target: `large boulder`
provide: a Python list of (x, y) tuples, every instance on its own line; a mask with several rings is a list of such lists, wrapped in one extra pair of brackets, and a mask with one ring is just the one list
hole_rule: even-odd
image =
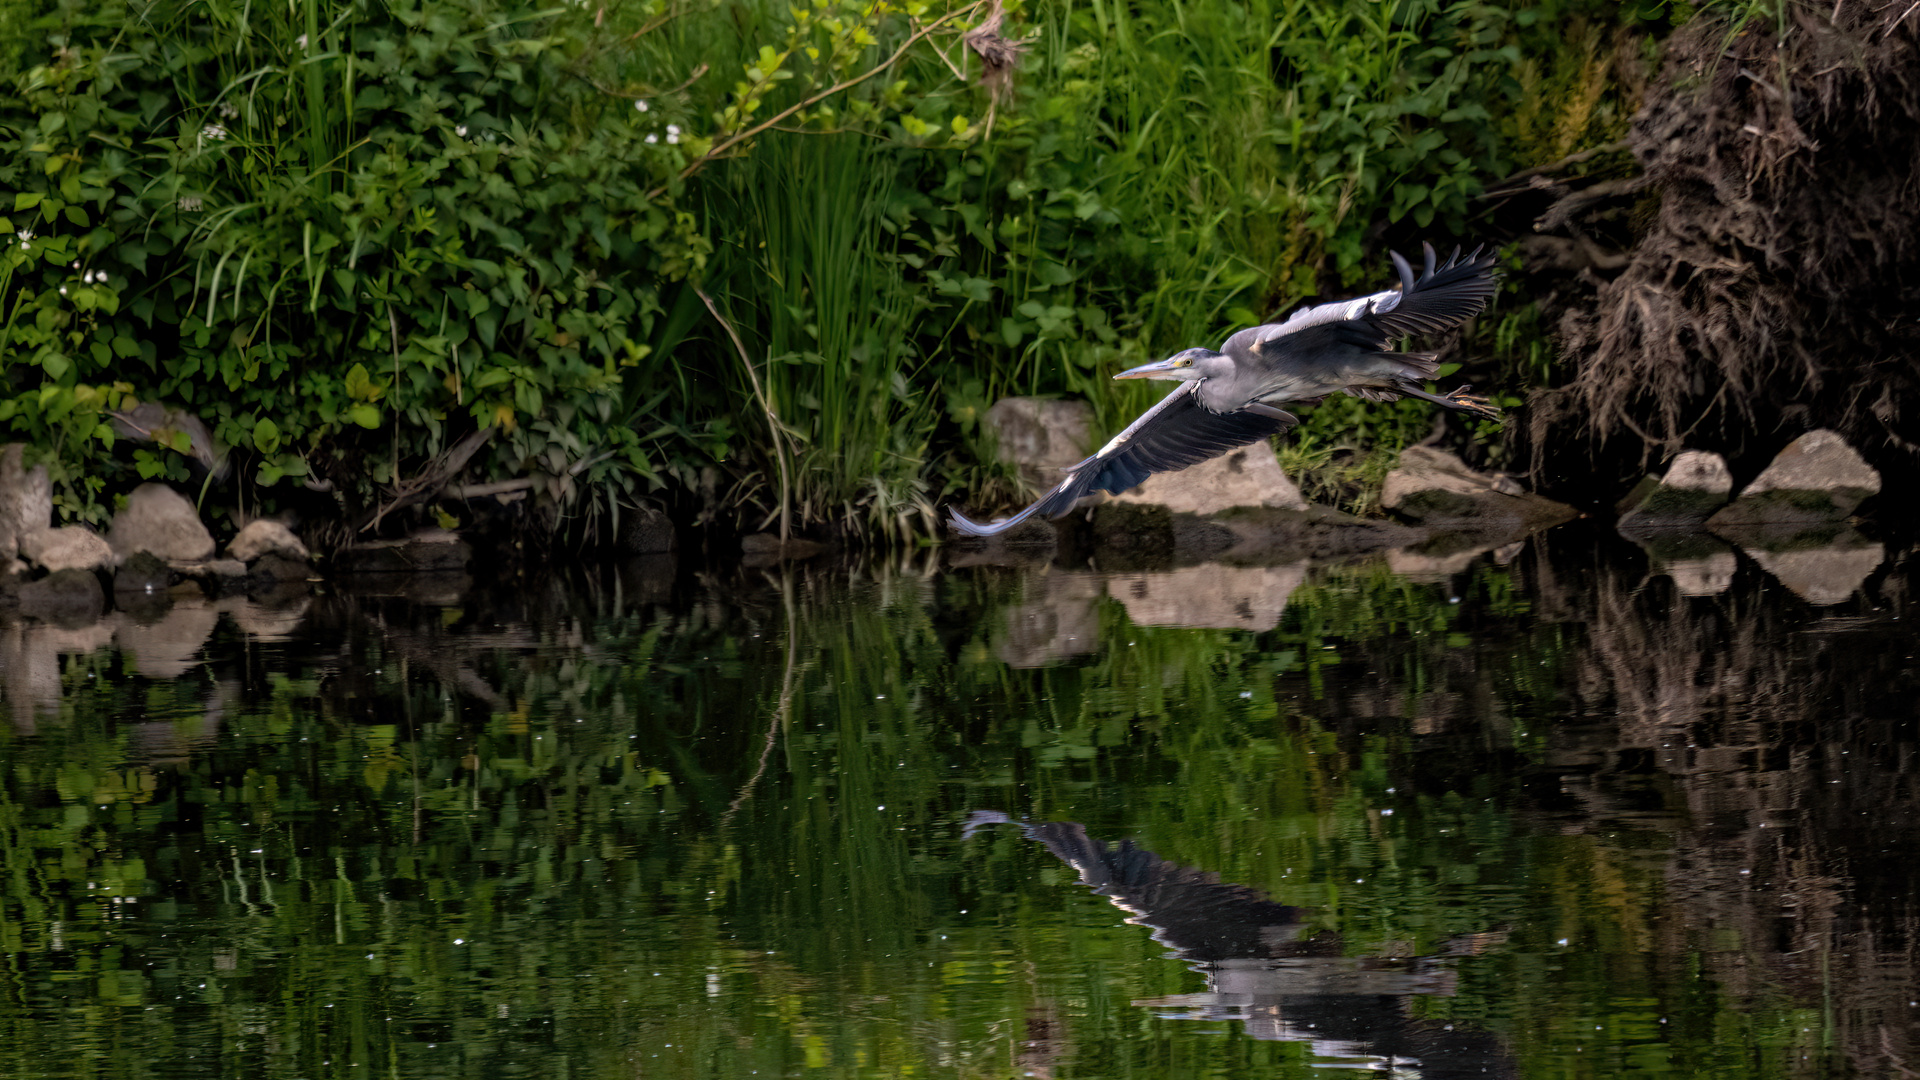
[(26, 533), (20, 537), (20, 554), (29, 561), (53, 572), (70, 569), (91, 571), (113, 565), (114, 554), (109, 544), (86, 526), (66, 526), (58, 528), (43, 528)]
[(310, 556), (307, 547), (281, 522), (263, 518), (246, 523), (228, 545), (227, 553), (230, 558), (249, 564), (267, 554), (277, 554), (291, 559), (305, 560)]
[(135, 488), (123, 509), (115, 515), (110, 525), (108, 538), (114, 553), (123, 558), (141, 550), (170, 561), (190, 562), (208, 559), (216, 550), (213, 537), (201, 521), (193, 504), (177, 491), (165, 485), (150, 482)]
[(1087, 402), (1075, 400), (1016, 397), (1002, 399), (989, 408), (982, 418), (985, 429), (994, 439), (999, 459), (1016, 466), (1023, 481), (1037, 493), (1058, 484), (1062, 472), (1091, 453), (1093, 410)]
[(1740, 497), (1713, 515), (1707, 524), (1716, 530), (1761, 527), (1800, 529), (1846, 521), (1863, 500), (1880, 491), (1880, 476), (1836, 433), (1822, 428), (1801, 436), (1782, 450), (1770, 466), (1740, 493)]
[(173, 580), (173, 570), (165, 561), (149, 552), (139, 552), (121, 561), (113, 576), (113, 588), (116, 593), (161, 594), (166, 592)]
[(1472, 534), (1477, 537), (1518, 537), (1571, 519), (1579, 513), (1572, 507), (1528, 492), (1510, 477), (1475, 473), (1454, 455), (1433, 448), (1416, 446), (1403, 450), (1398, 467), (1385, 478), (1382, 506), (1409, 520), (1438, 531)]
[(633, 555), (666, 553), (676, 551), (677, 535), (672, 521), (665, 513), (655, 507), (643, 506), (621, 513), (616, 546), (619, 553)]
[(0, 563), (18, 553), (20, 537), (50, 526), (52, 509), (50, 481), (44, 464), (27, 468), (24, 463), (25, 445), (16, 443), (0, 447)]
[(1174, 513), (1209, 515), (1236, 507), (1264, 507), (1305, 511), (1309, 506), (1296, 485), (1284, 474), (1270, 445), (1262, 440), (1180, 471), (1155, 474), (1137, 487), (1114, 497), (1119, 501), (1165, 506)]
[(1679, 455), (1662, 478), (1643, 482), (1629, 497), (1618, 522), (1620, 531), (1629, 535), (1653, 529), (1701, 527), (1730, 498), (1733, 482), (1731, 473), (1721, 455), (1700, 451), (1686, 451)]

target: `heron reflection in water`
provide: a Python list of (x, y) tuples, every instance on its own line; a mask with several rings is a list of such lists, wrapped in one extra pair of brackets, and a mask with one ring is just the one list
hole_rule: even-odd
[(1152, 929), (1154, 938), (1207, 978), (1207, 992), (1133, 1002), (1166, 1018), (1237, 1021), (1256, 1039), (1309, 1043), (1315, 1056), (1331, 1066), (1427, 1080), (1498, 1080), (1519, 1075), (1511, 1054), (1493, 1035), (1469, 1026), (1417, 1018), (1408, 1006), (1415, 995), (1452, 996), (1458, 983), (1451, 958), (1482, 951), (1500, 935), (1475, 935), (1449, 941), (1440, 957), (1373, 957), (1348, 955), (1338, 934), (1317, 927), (1315, 910), (1278, 904), (1250, 887), (1221, 881), (1217, 874), (1168, 862), (1126, 840), (1114, 845), (1093, 838), (1076, 822), (1024, 822), (997, 811), (975, 811), (962, 831), (967, 839), (994, 825), (1012, 824), (1078, 873), (1081, 883), (1129, 915), (1125, 921)]
[(1411, 335), (1436, 333), (1459, 325), (1485, 308), (1496, 291), (1495, 258), (1478, 250), (1439, 262), (1431, 245), (1424, 245), (1424, 266), (1419, 276), (1397, 252), (1390, 255), (1401, 281), (1397, 288), (1353, 299), (1303, 308), (1283, 322), (1252, 327), (1231, 335), (1218, 351), (1196, 347), (1113, 376), (1180, 381), (1179, 386), (1091, 456), (1069, 468), (1061, 482), (1020, 513), (997, 523), (980, 524), (950, 509), (951, 527), (968, 536), (992, 536), (1040, 514), (1059, 518), (1095, 489), (1118, 493), (1137, 486), (1153, 474), (1186, 468), (1295, 427), (1299, 420), (1281, 405), (1313, 404), (1338, 391), (1381, 402), (1409, 396), (1489, 419), (1500, 415), (1486, 400), (1464, 387), (1444, 396), (1427, 392), (1421, 384), (1435, 377), (1439, 360), (1434, 354), (1390, 351), (1391, 343)]

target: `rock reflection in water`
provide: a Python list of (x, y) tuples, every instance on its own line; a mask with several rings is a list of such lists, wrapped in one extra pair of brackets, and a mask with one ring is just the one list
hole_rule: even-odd
[(1797, 596), (1816, 606), (1830, 606), (1841, 603), (1853, 595), (1885, 559), (1882, 546), (1850, 529), (1816, 546), (1755, 542), (1745, 547), (1747, 554), (1764, 570)]
[(0, 676), (15, 727), (23, 731), (33, 730), (36, 716), (59, 713), (63, 694), (61, 657), (91, 655), (116, 645), (127, 656), (132, 673), (162, 682), (180, 679), (196, 668), (223, 615), (253, 641), (286, 641), (298, 630), (310, 607), (310, 598), (303, 592), (274, 601), (259, 601), (242, 595), (210, 601), (198, 596), (167, 598), (129, 610), (109, 612), (89, 625), (71, 629), (28, 619), (0, 619)]
[[(1395, 1076), (1430, 1078), (1517, 1076), (1514, 1061), (1493, 1036), (1455, 1024), (1417, 1019), (1409, 1011), (1412, 996), (1452, 994), (1457, 979), (1444, 958), (1343, 956), (1339, 936), (1312, 928), (1313, 910), (1275, 903), (1254, 889), (1222, 881), (1214, 873), (1170, 863), (1126, 840), (1114, 845), (1090, 837), (1083, 825), (1073, 822), (1028, 823), (996, 811), (975, 811), (962, 832), (967, 838), (990, 826), (1011, 823), (1077, 872), (1081, 883), (1129, 915), (1125, 921), (1153, 929), (1152, 937), (1207, 978), (1207, 992), (1134, 1001), (1166, 1018), (1239, 1022), (1253, 1039), (1307, 1043), (1324, 1066), (1390, 1071)], [(1477, 949), (1478, 941), (1462, 943), (1452, 956)]]
[(1167, 572), (1115, 574), (1107, 578), (1107, 591), (1124, 605), (1134, 625), (1266, 631), (1278, 626), (1291, 593), (1305, 580), (1307, 569), (1303, 563), (1272, 567), (1241, 567), (1214, 564), (1182, 568)]

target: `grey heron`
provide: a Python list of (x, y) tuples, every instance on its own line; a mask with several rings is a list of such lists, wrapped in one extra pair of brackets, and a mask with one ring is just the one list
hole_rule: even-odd
[(1426, 392), (1421, 384), (1435, 376), (1439, 359), (1433, 354), (1389, 351), (1393, 341), (1412, 335), (1438, 332), (1461, 324), (1485, 308), (1496, 292), (1495, 257), (1478, 248), (1462, 257), (1458, 248), (1441, 264), (1431, 245), (1424, 245), (1424, 266), (1418, 277), (1403, 256), (1389, 253), (1401, 281), (1394, 290), (1302, 308), (1283, 322), (1246, 328), (1227, 338), (1219, 351), (1197, 347), (1117, 374), (1114, 379), (1142, 378), (1180, 381), (1180, 385), (1092, 455), (1069, 468), (1060, 483), (1014, 517), (990, 524), (977, 523), (950, 509), (951, 527), (968, 536), (991, 536), (1018, 525), (1037, 513), (1059, 518), (1095, 489), (1117, 493), (1133, 488), (1155, 473), (1183, 469), (1294, 427), (1299, 419), (1279, 406), (1291, 403), (1312, 404), (1337, 391), (1380, 402), (1409, 396), (1482, 417), (1497, 418), (1499, 412), (1465, 386), (1445, 396)]

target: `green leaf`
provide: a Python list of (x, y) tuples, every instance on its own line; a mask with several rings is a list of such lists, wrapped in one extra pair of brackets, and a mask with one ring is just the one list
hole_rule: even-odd
[(29, 209), (39, 204), (43, 197), (43, 193), (22, 191), (17, 193), (14, 202), (14, 211), (17, 212)]
[[(344, 380), (344, 388), (349, 397), (357, 401), (370, 401), (370, 378), (364, 365), (356, 363), (348, 371)], [(370, 423), (364, 426), (376, 426)]]
[(348, 417), (354, 423), (364, 428), (373, 429), (380, 426), (380, 412), (376, 406), (369, 404), (357, 404), (348, 409)]
[(255, 424), (253, 431), (253, 440), (257, 449), (266, 454), (273, 454), (281, 443), (281, 432), (272, 420), (263, 418)]

